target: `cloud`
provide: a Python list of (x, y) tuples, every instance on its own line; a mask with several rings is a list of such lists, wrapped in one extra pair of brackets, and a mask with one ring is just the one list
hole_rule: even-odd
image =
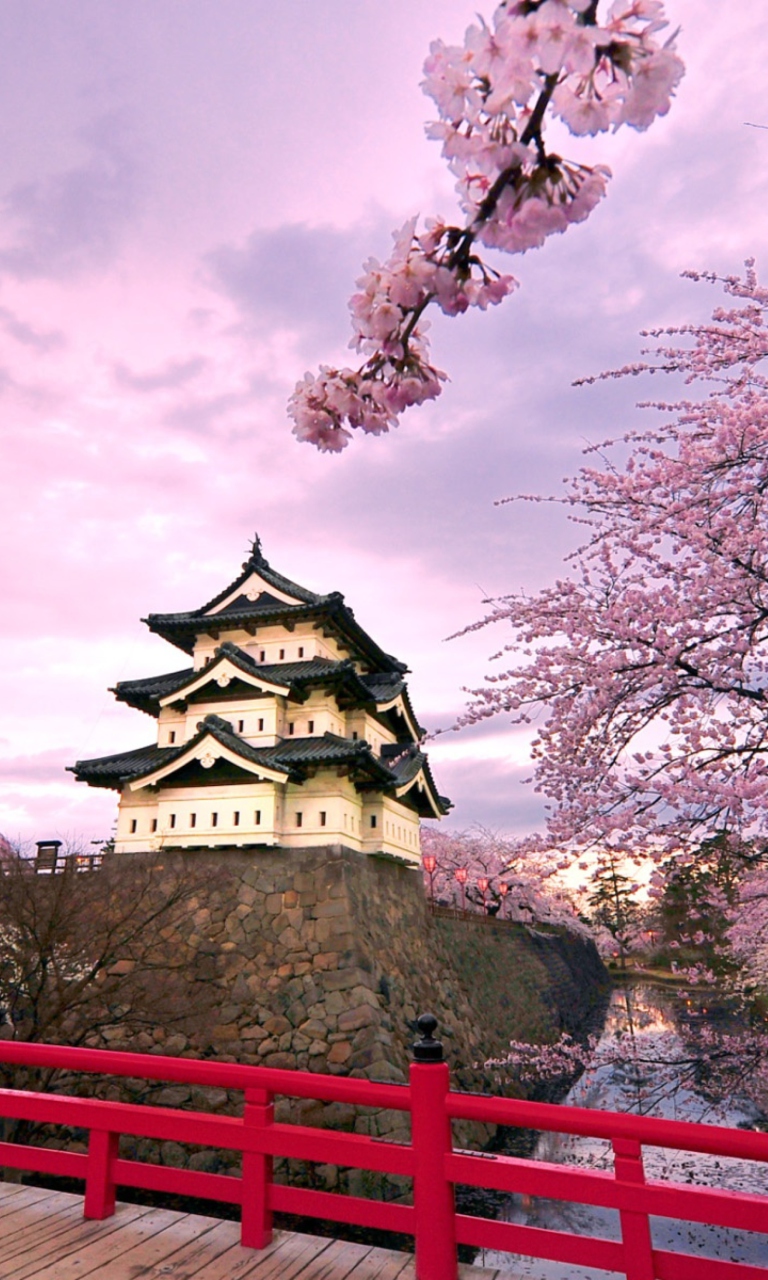
[(545, 825), (544, 800), (529, 786), (525, 786), (524, 781), (531, 771), (507, 766), (497, 761), (465, 759), (461, 761), (442, 761), (433, 768), (437, 789), (452, 800), (454, 807), (441, 825), (454, 830), (462, 830), (475, 825), (481, 825), (511, 835), (520, 835), (543, 829)]
[(207, 254), (204, 260), (209, 284), (223, 293), (250, 319), (281, 323), (293, 329), (310, 330), (314, 336), (330, 342), (346, 341), (349, 335), (346, 302), (360, 273), (363, 259), (369, 256), (375, 243), (382, 258), (390, 245), (388, 220), (379, 227), (367, 221), (345, 231), (326, 226), (312, 227), (306, 224), (290, 224), (270, 230), (255, 230), (242, 246), (222, 245)]
[(23, 346), (31, 348), (39, 354), (47, 354), (65, 347), (67, 343), (66, 335), (60, 330), (40, 329), (21, 319), (12, 311), (5, 307), (0, 307), (0, 324), (10, 336)]
[(73, 749), (56, 749), (34, 754), (0, 758), (0, 781), (4, 784), (11, 782), (19, 784), (40, 783), (45, 784), (66, 782), (65, 766), (73, 763)]
[(113, 378), (119, 388), (140, 393), (149, 393), (159, 390), (175, 389), (189, 382), (205, 370), (209, 362), (205, 357), (197, 355), (183, 360), (170, 359), (153, 371), (144, 373), (134, 372), (128, 365), (121, 361), (116, 361), (112, 367)]
[(17, 229), (16, 239), (0, 249), (0, 269), (19, 279), (67, 277), (89, 269), (102, 268), (113, 259), (124, 231), (138, 208), (140, 183), (138, 167), (126, 144), (123, 122), (119, 114), (111, 113), (100, 118), (77, 135), (90, 153), (86, 162), (38, 181), (19, 184), (10, 190), (4, 201), (5, 218)]

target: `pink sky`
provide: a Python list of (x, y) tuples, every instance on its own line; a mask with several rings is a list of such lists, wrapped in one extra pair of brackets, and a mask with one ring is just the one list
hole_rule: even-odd
[[(452, 183), (422, 126), (432, 113), (418, 86), (430, 38), (460, 39), (476, 5), (335, 0), (331, 3), (189, 0), (82, 0), (63, 6), (52, 0), (1, 1), (4, 33), (0, 309), (4, 600), (0, 678), (0, 832), (29, 839), (109, 835), (116, 796), (75, 784), (64, 765), (152, 740), (152, 721), (116, 703), (106, 689), (120, 679), (176, 669), (182, 657), (138, 621), (147, 613), (199, 606), (235, 575), (255, 529), (274, 567), (319, 591), (341, 590), (375, 640), (408, 662), (416, 711), (429, 727), (448, 726), (463, 706), (462, 686), (479, 683), (503, 637), (489, 633), (446, 643), (443, 638), (481, 615), (483, 595), (542, 587), (556, 571), (575, 534), (547, 507), (493, 507), (494, 499), (519, 491), (555, 491), (587, 441), (599, 440), (633, 419), (638, 383), (574, 390), (574, 377), (637, 358), (640, 328), (706, 315), (715, 300), (711, 290), (678, 279), (686, 267), (736, 272), (747, 254), (767, 259), (768, 132), (743, 123), (767, 124), (768, 27), (759, 1), (667, 0), (689, 71), (669, 116), (644, 136), (629, 132), (588, 145), (587, 157), (613, 165), (609, 197), (586, 225), (507, 266), (523, 281), (520, 292), (493, 313), (434, 322), (434, 356), (452, 380), (438, 403), (410, 413), (389, 438), (356, 440), (342, 456), (330, 458), (293, 442), (284, 402), (304, 370), (343, 358), (348, 335), (346, 302), (363, 259), (388, 253), (391, 230), (412, 214), (454, 213)], [(480, 821), (513, 833), (540, 824), (540, 804), (526, 787), (525, 742), (499, 722), (489, 730), (441, 738), (430, 749), (439, 786), (455, 800), (454, 826)]]

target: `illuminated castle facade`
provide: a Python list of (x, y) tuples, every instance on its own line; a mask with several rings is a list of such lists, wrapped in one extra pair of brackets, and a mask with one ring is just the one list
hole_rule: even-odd
[(157, 721), (156, 741), (131, 751), (79, 762), (70, 768), (80, 782), (116, 789), (120, 795), (115, 849), (122, 853), (164, 848), (343, 846), (364, 853), (388, 853), (413, 862), (419, 861), (419, 818), (440, 818), (451, 805), (436, 790), (404, 679), (407, 667), (381, 650), (359, 625), (339, 592), (320, 596), (273, 571), (256, 540), (240, 575), (212, 600), (190, 613), (152, 614), (145, 620), (150, 629), (190, 656), (191, 665), (171, 673), (121, 682), (112, 690), (117, 698)]

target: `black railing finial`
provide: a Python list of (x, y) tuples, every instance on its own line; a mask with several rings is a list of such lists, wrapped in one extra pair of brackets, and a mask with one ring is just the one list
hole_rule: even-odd
[(434, 1038), (434, 1032), (438, 1026), (436, 1017), (429, 1013), (424, 1013), (417, 1020), (417, 1026), (422, 1038), (415, 1041), (412, 1047), (415, 1061), (419, 1063), (443, 1063), (443, 1047), (442, 1042)]

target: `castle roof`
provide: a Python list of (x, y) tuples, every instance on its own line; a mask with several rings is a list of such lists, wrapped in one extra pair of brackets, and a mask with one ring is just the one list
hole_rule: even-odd
[[(408, 748), (390, 762), (384, 756), (376, 758), (367, 742), (353, 741), (328, 733), (321, 736), (284, 740), (275, 746), (256, 748), (237, 735), (228, 721), (218, 715), (209, 715), (199, 722), (197, 735), (184, 744), (163, 747), (153, 744), (126, 752), (79, 762), (69, 768), (78, 780), (97, 786), (121, 790), (127, 783), (132, 789), (160, 783), (172, 777), (171, 785), (179, 785), (182, 774), (216, 782), (222, 769), (233, 768), (272, 781), (302, 781), (317, 768), (346, 767), (359, 788), (391, 792), (401, 799), (411, 800), (434, 817), (445, 812), (451, 803), (437, 793), (425, 755), (416, 749)], [(218, 773), (214, 766), (221, 761)]]
[(406, 672), (408, 668), (391, 655), (385, 653), (355, 620), (353, 611), (346, 605), (340, 591), (321, 595), (297, 584), (275, 571), (262, 554), (259, 539), (255, 538), (250, 555), (238, 577), (212, 599), (195, 610), (169, 614), (151, 614), (144, 620), (151, 630), (186, 652), (192, 653), (197, 635), (208, 634), (216, 638), (223, 632), (243, 629), (255, 635), (258, 628), (268, 625), (281, 625), (292, 631), (298, 621), (310, 621), (376, 672)]
[(157, 676), (119, 682), (112, 691), (119, 700), (157, 717), (162, 706), (184, 701), (203, 700), (205, 687), (210, 685), (218, 698), (269, 692), (285, 696), (296, 702), (304, 701), (313, 687), (320, 687), (334, 694), (340, 707), (371, 706), (384, 718), (389, 719), (395, 732), (402, 732), (403, 722), (415, 740), (424, 733), (415, 717), (401, 671), (359, 674), (351, 660), (314, 659), (284, 663), (259, 663), (237, 645), (226, 641), (216, 649), (213, 661), (198, 671), (192, 668)]

